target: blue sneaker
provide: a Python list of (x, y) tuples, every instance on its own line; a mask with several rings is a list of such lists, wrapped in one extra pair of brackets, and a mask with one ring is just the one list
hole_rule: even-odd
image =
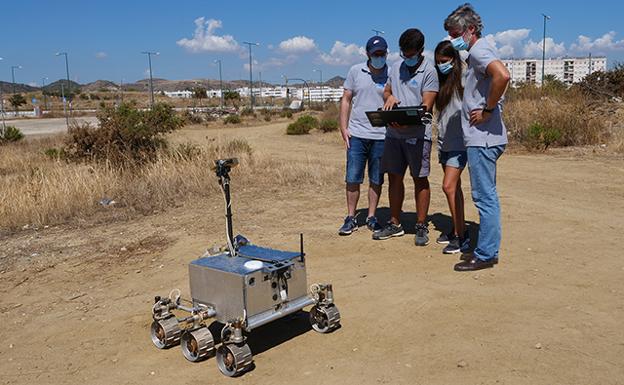
[(467, 231), (464, 235), (464, 237), (460, 238), (460, 250), (462, 253), (466, 253), (470, 251), (470, 241), (469, 234)]
[(357, 221), (356, 220), (354, 216), (347, 216), (344, 221), (344, 223), (341, 227), (338, 232), (339, 235), (344, 236), (352, 234), (352, 233), (358, 229)]
[(383, 228), (378, 222), (376, 217), (374, 216), (372, 216), (367, 218), (366, 223), (367, 226), (370, 231), (375, 232), (382, 230)]

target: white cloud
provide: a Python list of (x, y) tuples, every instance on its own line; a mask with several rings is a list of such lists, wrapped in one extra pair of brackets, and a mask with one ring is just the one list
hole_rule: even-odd
[[(545, 52), (547, 57), (554, 57), (563, 56), (566, 52), (565, 43), (555, 43), (553, 39), (548, 36), (545, 40)], [(529, 40), (523, 47), (523, 55), (526, 57), (541, 57), (543, 49), (543, 44), (542, 40), (535, 42), (533, 40)]]
[(531, 30), (529, 29), (513, 29), (491, 34), (485, 35), (485, 39), (497, 49), (500, 56), (504, 58), (507, 58), (516, 56), (523, 52), (524, 46), (524, 42), (528, 37)]
[(291, 53), (298, 53), (314, 51), (317, 47), (313, 39), (303, 36), (295, 36), (295, 37), (282, 41), (279, 45), (279, 49), (284, 52)]
[(105, 52), (100, 51), (95, 54), (95, 57), (98, 59), (103, 59), (107, 58), (107, 53)]
[(342, 66), (352, 65), (366, 58), (365, 49), (355, 44), (346, 44), (340, 41), (336, 41), (329, 54), (327, 53), (321, 53), (320, 58), (322, 62), (329, 65)]
[(182, 47), (193, 53), (206, 52), (236, 52), (241, 50), (241, 48), (237, 41), (230, 35), (214, 35), (215, 30), (222, 27), (222, 21), (213, 19), (206, 20), (203, 16), (194, 21), (196, 28), (192, 39), (183, 38), (177, 41), (177, 44)]
[(589, 53), (603, 55), (611, 51), (619, 51), (624, 50), (624, 40), (615, 40), (616, 31), (611, 31), (594, 40), (589, 37), (583, 35), (579, 35), (575, 43), (571, 44), (570, 49), (571, 51), (585, 55)]

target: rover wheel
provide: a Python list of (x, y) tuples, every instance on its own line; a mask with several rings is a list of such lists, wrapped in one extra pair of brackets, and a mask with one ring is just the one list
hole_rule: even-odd
[(180, 342), (181, 330), (177, 320), (174, 316), (169, 318), (153, 322), (151, 326), (151, 338), (154, 345), (160, 349), (165, 349), (176, 345)]
[(196, 362), (201, 361), (211, 356), (215, 352), (214, 341), (211, 331), (206, 327), (202, 327), (192, 331), (185, 331), (181, 337), (180, 343), (183, 354), (186, 359), (192, 362)]
[(327, 333), (335, 329), (339, 326), (340, 322), (340, 314), (337, 307), (334, 305), (326, 306), (322, 306), (314, 305), (310, 311), (309, 316), (311, 325), (314, 330), (320, 333)]
[(222, 344), (218, 349), (216, 353), (216, 358), (218, 367), (221, 372), (228, 377), (232, 377), (240, 375), (249, 368), (253, 361), (252, 353), (248, 345), (246, 344), (239, 346), (235, 344)]

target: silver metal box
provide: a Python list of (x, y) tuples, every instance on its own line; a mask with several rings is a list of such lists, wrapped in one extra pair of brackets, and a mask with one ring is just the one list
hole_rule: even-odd
[(307, 294), (307, 287), (305, 261), (299, 253), (281, 251), (250, 245), (240, 247), (236, 256), (232, 257), (227, 253), (201, 258), (191, 262), (189, 268), (190, 289), (194, 306), (205, 305), (215, 309), (217, 321), (224, 323), (239, 319), (244, 321), (248, 331), (290, 313), (297, 311), (315, 302)]

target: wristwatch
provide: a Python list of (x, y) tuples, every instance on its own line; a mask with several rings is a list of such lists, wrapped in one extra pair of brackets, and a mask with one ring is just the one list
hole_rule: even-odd
[(493, 112), (495, 109), (495, 107), (494, 107), (490, 109), (489, 109), (486, 107), (485, 106), (482, 110), (483, 112), (492, 113), (493, 113)]

